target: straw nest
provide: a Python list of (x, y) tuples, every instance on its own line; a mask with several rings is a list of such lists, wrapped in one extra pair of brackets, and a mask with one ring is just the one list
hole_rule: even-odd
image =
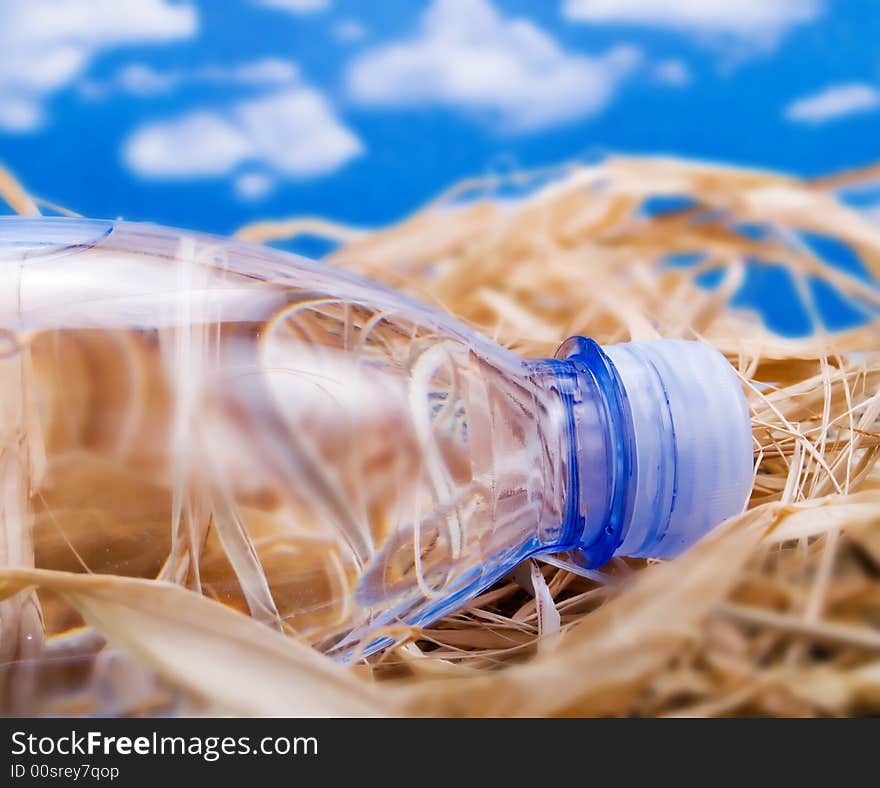
[[(245, 239), (266, 243), (309, 233), (340, 243), (329, 260), (438, 304), (524, 355), (549, 355), (566, 336), (585, 333), (604, 344), (653, 337), (703, 338), (721, 349), (740, 373), (751, 407), (755, 452), (754, 486), (748, 511), (726, 523), (681, 558), (664, 563), (616, 559), (590, 579), (533, 562), (430, 629), (412, 632), (409, 643), (348, 669), (261, 624), (181, 587), (158, 581), (18, 568), (9, 517), (3, 521), (0, 650), (5, 661), (3, 709), (8, 712), (149, 714), (462, 715), (849, 715), (880, 711), (880, 328), (879, 323), (880, 227), (839, 200), (841, 189), (858, 189), (878, 176), (872, 169), (812, 182), (776, 174), (674, 160), (611, 158), (599, 164), (465, 182), (408, 220), (384, 230), (369, 233), (310, 218), (253, 224), (238, 232)], [(756, 314), (730, 305), (746, 279), (761, 265), (788, 270), (799, 303), (779, 304), (780, 309), (802, 309), (814, 326), (810, 337), (794, 339), (773, 334)], [(34, 587), (75, 607), (90, 626), (52, 642), (36, 660), (20, 634), (41, 625), (29, 595)], [(866, 321), (847, 331), (829, 331), (813, 298), (824, 287), (863, 313)], [(74, 690), (51, 684), (44, 662), (86, 657), (87, 669)], [(828, 263), (804, 238), (829, 238), (859, 256), (861, 273)], [(0, 170), (0, 193), (19, 213), (37, 213), (39, 203)], [(657, 198), (673, 197), (664, 210), (651, 210)]]

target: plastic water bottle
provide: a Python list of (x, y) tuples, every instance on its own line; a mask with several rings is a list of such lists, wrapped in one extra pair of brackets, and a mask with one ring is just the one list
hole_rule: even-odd
[[(580, 336), (564, 341), (553, 359), (523, 359), (435, 309), (347, 272), (271, 249), (148, 225), (83, 219), (0, 219), (0, 381), (8, 452), (19, 459), (38, 567), (156, 577), (178, 582), (263, 619), (341, 659), (372, 653), (461, 606), (530, 556), (567, 553), (570, 563), (597, 568), (615, 555), (667, 558), (676, 555), (744, 506), (752, 482), (752, 441), (747, 407), (734, 370), (717, 351), (697, 342), (662, 340), (604, 347)], [(49, 631), (71, 625), (50, 610), (44, 613)]]

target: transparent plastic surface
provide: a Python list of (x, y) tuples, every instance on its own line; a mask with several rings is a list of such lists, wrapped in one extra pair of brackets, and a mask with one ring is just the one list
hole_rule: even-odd
[[(694, 343), (665, 341), (603, 348), (579, 336), (566, 341), (554, 359), (523, 360), (440, 312), (347, 272), (269, 249), (146, 225), (81, 220), (0, 218), (0, 471), (6, 564), (155, 578), (182, 584), (275, 626), (342, 660), (367, 655), (457, 608), (532, 554), (567, 551), (574, 569), (601, 565), (613, 554), (674, 556), (744, 504), (751, 481), (751, 435), (745, 402), (732, 368), (715, 350)], [(80, 620), (41, 596), (38, 614), (49, 637), (71, 631)]]
[[(181, 583), (275, 624), (336, 656), (351, 657), (374, 650), (405, 633), (407, 626), (437, 617), (500, 576), (530, 553), (563, 540), (567, 446), (560, 397), (541, 382), (543, 372), (436, 311), (357, 277), (276, 251), (148, 226), (62, 219), (1, 219), (0, 224), (0, 319), (6, 398), (19, 397), (15, 428), (27, 437), (20, 453), (36, 566), (54, 569), (155, 577)], [(46, 616), (50, 634), (67, 626)]]

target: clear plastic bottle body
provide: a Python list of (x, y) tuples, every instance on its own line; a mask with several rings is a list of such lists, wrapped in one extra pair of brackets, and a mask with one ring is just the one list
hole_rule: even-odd
[[(700, 343), (662, 340), (603, 348), (579, 336), (564, 342), (555, 359), (523, 360), (442, 313), (352, 274), (269, 249), (146, 225), (61, 219), (0, 219), (0, 515), (3, 527), (2, 562), (70, 571), (131, 575), (180, 583), (272, 624), (340, 659), (370, 654), (460, 606), (530, 555), (566, 550), (575, 564), (598, 566), (614, 554), (673, 557), (744, 505), (751, 483), (751, 429), (740, 383), (724, 357)], [(39, 598), (46, 634), (61, 634), (79, 623), (67, 608)]]
[[(555, 386), (553, 363), (525, 362), (436, 311), (359, 278), (283, 253), (147, 226), (85, 221), (0, 219), (0, 320), (6, 353), (5, 399), (19, 398), (5, 425), (17, 434), (35, 564), (45, 568), (156, 577), (182, 583), (267, 621), (343, 659), (369, 653), (461, 604), (532, 553), (573, 542), (565, 512), (571, 453), (568, 412)], [(69, 622), (44, 610), (48, 632), (62, 632)]]

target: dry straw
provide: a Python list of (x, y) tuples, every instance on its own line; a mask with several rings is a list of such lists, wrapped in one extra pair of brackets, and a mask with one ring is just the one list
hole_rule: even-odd
[[(330, 260), (440, 305), (525, 355), (547, 355), (566, 336), (580, 332), (607, 343), (658, 336), (701, 339), (720, 347), (741, 374), (752, 412), (756, 468), (749, 511), (727, 523), (683, 557), (664, 564), (617, 560), (589, 578), (533, 562), (459, 612), (364, 665), (344, 669), (290, 638), (185, 588), (161, 581), (17, 568), (0, 570), (0, 649), (6, 661), (3, 706), (6, 712), (147, 714), (172, 709), (181, 714), (446, 715), (845, 715), (880, 712), (880, 327), (879, 322), (880, 226), (842, 203), (838, 193), (877, 179), (872, 169), (811, 182), (775, 174), (677, 160), (613, 158), (597, 164), (464, 183), (412, 218), (381, 232), (364, 232), (313, 219), (262, 223), (242, 228), (240, 237), (263, 243), (311, 233), (340, 243)], [(786, 268), (815, 331), (806, 339), (783, 338), (768, 330), (757, 315), (729, 305), (755, 266)], [(26, 590), (36, 587), (42, 599), (60, 597), (79, 611), (87, 626), (47, 640), (36, 661), (26, 646), (40, 633)], [(846, 331), (827, 332), (813, 298), (819, 281), (865, 315), (865, 323)], [(26, 529), (3, 505), (1, 562), (25, 566)], [(818, 236), (840, 243), (859, 256), (863, 274), (828, 264), (805, 239)], [(17, 212), (34, 214), (38, 206), (9, 174), (0, 170), (0, 193)], [(675, 197), (665, 211), (645, 209), (657, 197)], [(712, 272), (717, 284), (710, 290), (696, 280)], [(697, 262), (687, 266), (669, 264), (685, 254)]]

